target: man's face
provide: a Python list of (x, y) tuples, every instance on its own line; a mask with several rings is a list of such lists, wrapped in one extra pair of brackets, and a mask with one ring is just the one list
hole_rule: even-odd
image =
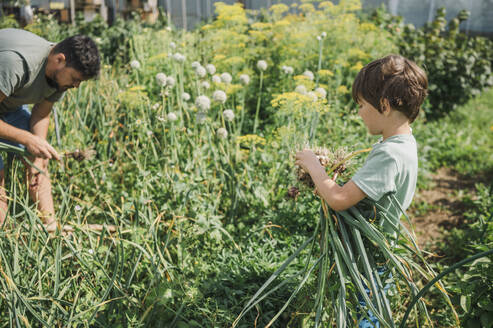
[(64, 66), (64, 67), (56, 69), (51, 77), (47, 77), (48, 84), (59, 91), (65, 91), (71, 88), (78, 88), (81, 82), (87, 80), (80, 72), (73, 68)]

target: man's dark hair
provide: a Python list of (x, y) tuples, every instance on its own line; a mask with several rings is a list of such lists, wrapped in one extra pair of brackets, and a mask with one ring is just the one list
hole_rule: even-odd
[(374, 61), (362, 68), (356, 77), (352, 87), (352, 95), (355, 102), (359, 103), (361, 97), (380, 112), (383, 112), (382, 105), (383, 100), (387, 99), (392, 109), (402, 112), (408, 118), (410, 122), (414, 121), (418, 115), (421, 106), (427, 94), (428, 83), (426, 73), (417, 65), (412, 61), (399, 55), (390, 55)]
[(65, 39), (56, 45), (53, 50), (54, 54), (63, 53), (66, 59), (66, 66), (71, 67), (80, 72), (87, 80), (95, 77), (98, 75), (100, 68), (100, 57), (98, 49), (94, 41), (90, 37), (83, 35), (75, 35)]

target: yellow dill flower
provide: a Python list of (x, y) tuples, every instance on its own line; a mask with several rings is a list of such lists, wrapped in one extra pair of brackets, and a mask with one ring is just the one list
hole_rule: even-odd
[(304, 3), (299, 6), (299, 9), (305, 13), (310, 13), (315, 12), (315, 9), (313, 5), (309, 3)]
[(318, 7), (321, 9), (330, 8), (334, 7), (334, 4), (330, 1), (324, 1), (320, 2)]
[(359, 72), (363, 67), (363, 65), (361, 61), (358, 61), (356, 64), (351, 67), (351, 70), (357, 72)]
[(138, 86), (134, 86), (128, 89), (130, 91), (140, 91), (145, 90), (145, 87), (144, 86), (136, 85)]
[(252, 29), (263, 30), (272, 28), (272, 24), (270, 23), (257, 22), (251, 25)]
[(289, 7), (287, 5), (283, 4), (273, 4), (269, 9), (274, 15), (278, 15), (279, 16), (283, 14), (284, 13), (289, 10)]
[(321, 79), (322, 78), (326, 78), (334, 76), (334, 73), (332, 71), (325, 69), (321, 69), (318, 73)]
[(355, 59), (366, 59), (370, 56), (359, 48), (350, 48), (348, 51), (348, 56)]
[(218, 62), (223, 60), (227, 57), (226, 56), (222, 54), (218, 54), (214, 56), (213, 61)]
[[(245, 63), (245, 59), (241, 57), (237, 56), (233, 56), (228, 58), (223, 61), (224, 64), (227, 65), (233, 66), (242, 65)], [(216, 59), (215, 57), (214, 59)]]
[(225, 91), (227, 95), (230, 95), (235, 93), (243, 89), (243, 86), (239, 84), (226, 84), (225, 87)]
[(291, 24), (289, 20), (285, 19), (281, 19), (283, 20), (276, 21), (274, 24), (274, 27), (280, 27), (289, 26)]
[(337, 92), (341, 94), (345, 94), (349, 92), (348, 88), (344, 85), (340, 85), (337, 89)]
[(263, 138), (257, 135), (253, 134), (247, 134), (249, 135), (245, 135), (236, 137), (236, 143), (246, 146), (259, 145), (265, 145), (267, 141)]
[(362, 22), (359, 27), (362, 32), (365, 32), (376, 31), (379, 29), (372, 23), (366, 22)]
[(262, 31), (250, 30), (249, 33), (251, 36), (257, 39), (256, 41), (263, 41), (267, 40), (267, 38), (266, 34)]
[(168, 56), (168, 54), (164, 52), (162, 53), (160, 53), (156, 55), (150, 57), (150, 58), (147, 60), (151, 62), (154, 61), (161, 59), (167, 58)]
[(493, 131), (493, 124), (491, 127), (490, 125), (490, 130)]

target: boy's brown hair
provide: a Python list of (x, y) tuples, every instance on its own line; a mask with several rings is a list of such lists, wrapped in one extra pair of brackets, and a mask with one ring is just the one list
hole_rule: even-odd
[(402, 112), (412, 122), (415, 120), (419, 113), (420, 108), (427, 94), (428, 82), (426, 74), (423, 70), (412, 61), (399, 55), (390, 55), (374, 61), (368, 64), (360, 70), (354, 81), (352, 88), (352, 96), (355, 102), (359, 103), (361, 98), (368, 102), (380, 112), (383, 112), (383, 101), (387, 99), (392, 109)]

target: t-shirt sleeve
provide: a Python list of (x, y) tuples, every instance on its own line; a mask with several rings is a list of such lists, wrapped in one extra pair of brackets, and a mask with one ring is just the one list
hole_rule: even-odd
[(378, 150), (369, 155), (369, 156), (362, 168), (358, 170), (351, 180), (370, 198), (375, 201), (378, 201), (387, 193), (396, 191), (396, 186), (395, 182), (397, 173), (398, 173), (396, 161), (386, 151)]
[(45, 98), (47, 100), (54, 103), (60, 100), (64, 97), (65, 93), (66, 92), (56, 92), (51, 95)]
[(16, 53), (12, 51), (0, 51), (0, 91), (7, 97), (11, 96), (14, 92), (23, 86), (25, 79), (27, 72), (24, 61), (22, 57)]

